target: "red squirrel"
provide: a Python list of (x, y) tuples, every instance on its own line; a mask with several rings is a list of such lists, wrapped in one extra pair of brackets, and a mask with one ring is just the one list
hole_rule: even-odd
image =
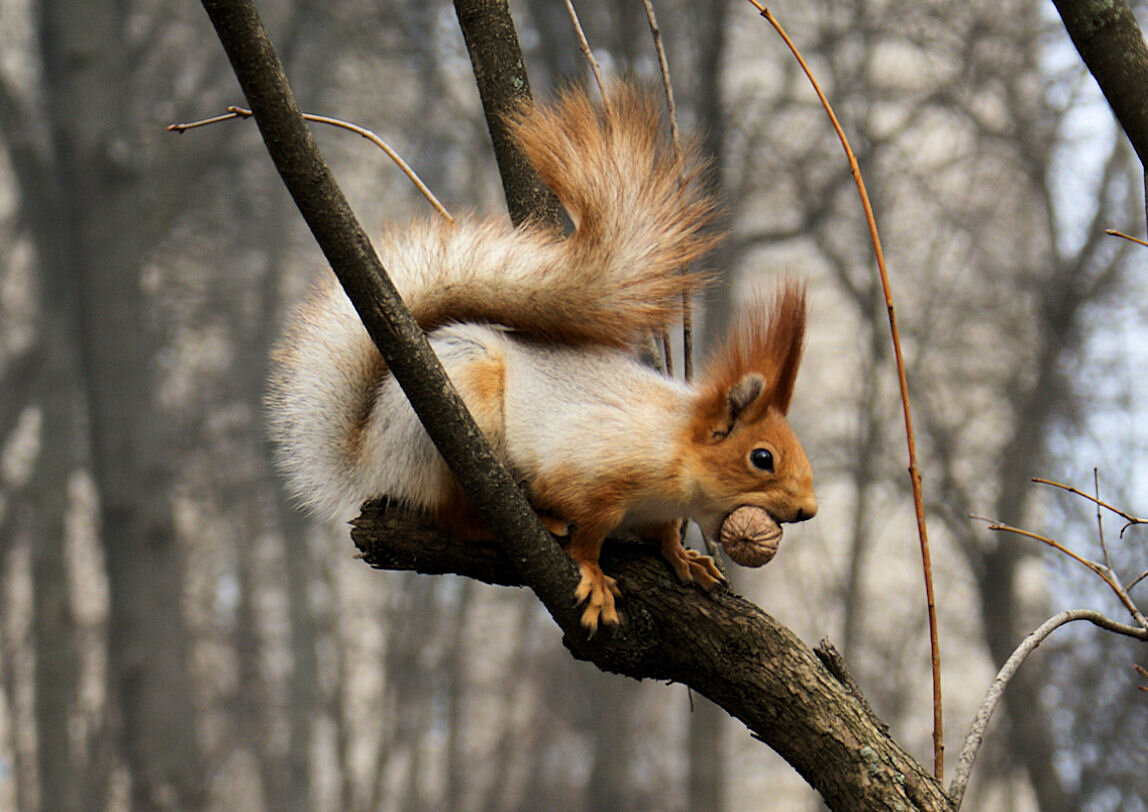
[[(550, 107), (525, 107), (510, 119), (513, 136), (575, 223), (568, 238), (536, 224), (515, 229), (501, 219), (428, 220), (387, 231), (378, 246), (381, 259), (479, 425), (541, 515), (570, 529), (564, 547), (581, 572), (574, 598), (586, 604), (580, 621), (589, 630), (618, 623), (616, 582), (599, 568), (599, 555), (607, 534), (622, 527), (658, 539), (662, 554), (680, 580), (710, 588), (724, 579), (712, 559), (681, 546), (680, 520), (691, 517), (711, 539), (728, 513), (745, 504), (762, 508), (778, 523), (806, 520), (817, 511), (809, 462), (786, 418), (802, 353), (806, 314), (804, 288), (791, 284), (744, 307), (724, 344), (693, 384), (672, 380), (634, 359), (634, 351), (646, 331), (664, 329), (680, 318), (683, 299), (705, 283), (702, 275), (680, 271), (712, 247), (713, 200), (701, 188), (696, 147), (676, 153), (666, 144), (653, 100), (622, 84), (597, 107), (580, 90), (569, 91)], [(267, 400), (269, 430), (290, 490), (303, 505), (323, 517), (350, 518), (363, 500), (380, 496), (428, 513), (439, 526), (462, 537), (488, 537), (333, 277), (329, 272), (290, 320), (274, 354)]]

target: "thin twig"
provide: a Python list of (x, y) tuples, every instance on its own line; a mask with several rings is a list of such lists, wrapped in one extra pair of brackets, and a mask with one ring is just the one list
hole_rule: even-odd
[(580, 48), (588, 63), (593, 74), (601, 96), (604, 102), (606, 98), (604, 84), (599, 65), (593, 54), (581, 24), (572, 0), (565, 0), (567, 9), (579, 41)]
[(1116, 580), (1116, 574), (1112, 569), (1079, 555), (1055, 540), (1034, 532), (974, 515), (972, 518), (989, 522), (988, 530), (1008, 532), (1039, 541), (1053, 548), (1089, 569), (1109, 587), (1133, 617), (1144, 629), (1148, 631), (1148, 621), (1122, 586)]
[(1148, 524), (1148, 520), (1132, 515), (1121, 509), (1081, 491), (1074, 487), (1049, 479), (1035, 477), (1030, 480), (1036, 483), (1043, 484), (1058, 488), (1074, 494), (1087, 500), (1095, 502), (1098, 506), (1102, 507), (1122, 517), (1127, 523), (1121, 531), (1120, 536), (1123, 537), (1123, 533), (1129, 526), (1141, 524)]
[(906, 372), (889, 279), (875, 219), (859, 165), (846, 136), (824, 93), (796, 46), (770, 11), (755, 0), (748, 0), (773, 27), (785, 42), (811, 83), (845, 151), (862, 203), (882, 283), (899, 381), (908, 449), (909, 471), (914, 501), (927, 603), (933, 687), (933, 716), (934, 774), (940, 781), (943, 777), (943, 722), (939, 638), (931, 562), (923, 501), (921, 479), (917, 460)]
[(1118, 237), (1135, 243), (1148, 248), (1148, 241), (1140, 239), (1114, 229), (1106, 229), (1105, 234)]
[[(608, 101), (599, 65), (588, 42), (572, 0), (565, 0), (566, 6), (579, 42), (579, 46), (591, 69), (604, 104)], [(668, 332), (662, 329), (657, 337), (660, 343), (661, 357), (657, 365), (659, 371), (671, 377), (674, 375), (674, 369), (672, 349)], [(688, 298), (688, 294), (682, 295)]]
[[(400, 169), (446, 221), (453, 223), (454, 219), (437, 198), (423, 182), (409, 165), (381, 138), (373, 131), (340, 119), (313, 114), (303, 113), (303, 118), (308, 121), (332, 126), (350, 131), (366, 139), (382, 150)], [(252, 114), (251, 110), (237, 106), (228, 106), (227, 113), (191, 122), (168, 125), (166, 129), (170, 132), (182, 133), (187, 130), (238, 118), (250, 118)]]
[(210, 125), (229, 120), (233, 120), (241, 117), (239, 113), (231, 111), (232, 108), (228, 107), (229, 112), (222, 114), (190, 122), (177, 123), (169, 124), (164, 130), (181, 134), (188, 130)]
[(1000, 700), (1007, 685), (1025, 659), (1056, 629), (1070, 622), (1084, 620), (1112, 632), (1129, 636), (1142, 641), (1148, 641), (1148, 629), (1137, 628), (1116, 622), (1093, 610), (1068, 610), (1055, 615), (1026, 637), (1001, 668), (990, 687), (967, 736), (948, 792), (954, 810), (960, 808), (975, 759), (982, 743), (987, 726)]
[(1100, 494), (1098, 474), (1098, 468), (1094, 467), (1093, 471), (1094, 479), (1094, 487), (1096, 507), (1096, 515), (1098, 527), (1098, 538), (1104, 559), (1104, 563), (1109, 572), (1113, 572), (1112, 564), (1104, 534), (1103, 524), (1100, 501)]
[(1104, 566), (1080, 555), (1053, 539), (1032, 531), (1020, 528), (982, 516), (972, 515), (972, 519), (988, 522), (988, 530), (998, 532), (1007, 532), (1040, 541), (1079, 563), (1091, 571), (1107, 583), (1111, 588), (1116, 588), (1114, 584), (1109, 577), (1109, 570)]
[[(1133, 664), (1133, 668), (1140, 676), (1148, 678), (1148, 671), (1139, 665)], [(1138, 685), (1137, 689), (1143, 692), (1148, 692), (1148, 686)]]
[(665, 49), (659, 26), (657, 22), (652, 0), (643, 0), (645, 10), (659, 64), (664, 90), (666, 95), (667, 105), (672, 141), (676, 155), (680, 157), (681, 153), (681, 136), (676, 111), (676, 106)]
[[(669, 67), (660, 28), (657, 22), (652, 0), (642, 0), (658, 60), (665, 95), (672, 142), (676, 160), (680, 165), (682, 156), (681, 137)], [(684, 379), (688, 382), (693, 379), (693, 344), (692, 303), (689, 293), (683, 293), (682, 308), (683, 368)], [(662, 334), (668, 368), (672, 371), (671, 351), (668, 334)]]

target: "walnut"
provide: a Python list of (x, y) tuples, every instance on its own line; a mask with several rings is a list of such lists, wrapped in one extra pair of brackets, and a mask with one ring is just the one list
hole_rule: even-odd
[(782, 536), (782, 528), (765, 510), (759, 507), (746, 505), (736, 509), (726, 516), (720, 527), (719, 537), (726, 554), (737, 564), (748, 567), (759, 567), (769, 562), (777, 552)]

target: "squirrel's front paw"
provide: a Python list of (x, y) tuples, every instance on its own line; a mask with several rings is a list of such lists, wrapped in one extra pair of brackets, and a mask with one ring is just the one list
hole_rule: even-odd
[(615, 605), (615, 597), (620, 597), (621, 593), (615, 579), (604, 574), (597, 565), (582, 563), (578, 565), (581, 572), (581, 579), (575, 590), (576, 605), (586, 600), (587, 604), (580, 621), (592, 637), (600, 623), (607, 625), (618, 625), (619, 619)]
[(707, 590), (711, 589), (719, 583), (724, 583), (726, 579), (711, 557), (690, 549), (686, 549), (679, 544), (663, 546), (663, 555), (674, 570), (680, 581), (684, 583), (695, 582)]

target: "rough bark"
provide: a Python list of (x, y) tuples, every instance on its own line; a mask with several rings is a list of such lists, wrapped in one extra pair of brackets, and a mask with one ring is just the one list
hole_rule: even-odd
[(516, 32), (506, 0), (455, 0), (455, 8), (471, 61), (504, 187), (508, 210), (516, 226), (529, 218), (561, 228), (562, 212), (559, 202), (511, 140), (504, 117), (518, 106), (531, 100), (530, 86)]
[[(614, 632), (605, 631), (590, 641), (576, 631), (567, 631), (563, 641), (574, 657), (590, 661), (604, 670), (632, 677), (681, 682), (714, 702), (782, 756), (820, 792), (831, 809), (950, 809), (943, 792), (932, 777), (891, 739), (860, 697), (822, 665), (818, 657), (783, 625), (726, 588), (707, 593), (694, 587), (680, 585), (651, 545), (610, 542), (603, 553), (603, 567), (620, 581), (625, 622)], [(379, 569), (411, 570), (426, 574), (454, 573), (498, 585), (522, 585), (522, 578), (497, 544), (452, 541), (414, 515), (371, 502), (354, 524), (351, 535), (367, 563)]]

